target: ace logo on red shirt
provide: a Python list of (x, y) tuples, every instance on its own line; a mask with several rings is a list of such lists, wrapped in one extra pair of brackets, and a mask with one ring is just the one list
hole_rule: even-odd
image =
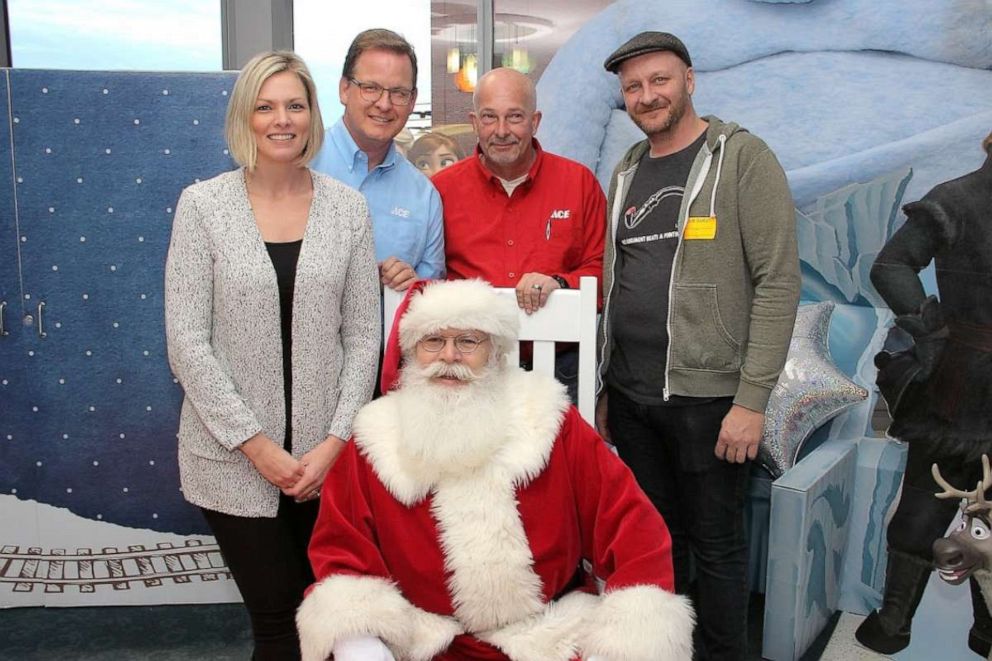
[(561, 220), (568, 220), (571, 215), (571, 209), (554, 209), (551, 213), (546, 223), (545, 234), (546, 241), (551, 239), (552, 225), (552, 221)]

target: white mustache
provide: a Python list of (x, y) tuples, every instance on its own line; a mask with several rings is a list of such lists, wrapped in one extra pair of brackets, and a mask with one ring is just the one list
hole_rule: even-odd
[(455, 363), (434, 362), (422, 369), (423, 376), (429, 379), (434, 378), (454, 377), (462, 381), (471, 382), (480, 378), (465, 364)]

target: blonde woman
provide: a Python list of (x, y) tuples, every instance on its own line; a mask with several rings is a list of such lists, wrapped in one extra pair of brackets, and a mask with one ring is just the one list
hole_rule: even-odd
[(314, 83), (304, 62), (291, 52), (266, 52), (255, 57), (242, 69), (228, 104), (226, 135), (231, 155), (243, 167), (186, 188), (178, 203), (166, 267), (165, 310), (170, 363), (185, 392), (179, 427), (179, 468), (184, 498), (200, 507), (220, 546), (251, 617), (257, 661), (300, 658), (293, 615), (313, 577), (306, 554), (323, 478), (350, 436), (353, 416), (370, 399), (380, 340), (378, 279), (367, 207), (361, 194), (307, 167), (319, 150), (324, 133)]

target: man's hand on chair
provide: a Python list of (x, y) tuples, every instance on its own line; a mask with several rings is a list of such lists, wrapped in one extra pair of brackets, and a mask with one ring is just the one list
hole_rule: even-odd
[(380, 276), (382, 284), (387, 287), (396, 291), (404, 291), (417, 279), (417, 275), (412, 266), (395, 257), (391, 256), (379, 264)]
[(516, 288), (516, 297), (518, 305), (527, 315), (531, 314), (545, 305), (551, 292), (561, 287), (552, 276), (536, 273), (527, 273), (522, 276)]

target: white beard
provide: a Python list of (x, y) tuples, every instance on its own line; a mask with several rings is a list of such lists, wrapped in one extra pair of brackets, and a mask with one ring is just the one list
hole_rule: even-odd
[(439, 362), (422, 369), (411, 360), (401, 373), (401, 386), (397, 393), (401, 443), (398, 449), (400, 457), (410, 470), (432, 482), (446, 475), (461, 476), (483, 466), (506, 441), (504, 417), (508, 414), (504, 370), (499, 366), (487, 367), (477, 376), (467, 370), (459, 376), (471, 376), (463, 384), (455, 386), (440, 385), (429, 381), (435, 371), (444, 369)]

